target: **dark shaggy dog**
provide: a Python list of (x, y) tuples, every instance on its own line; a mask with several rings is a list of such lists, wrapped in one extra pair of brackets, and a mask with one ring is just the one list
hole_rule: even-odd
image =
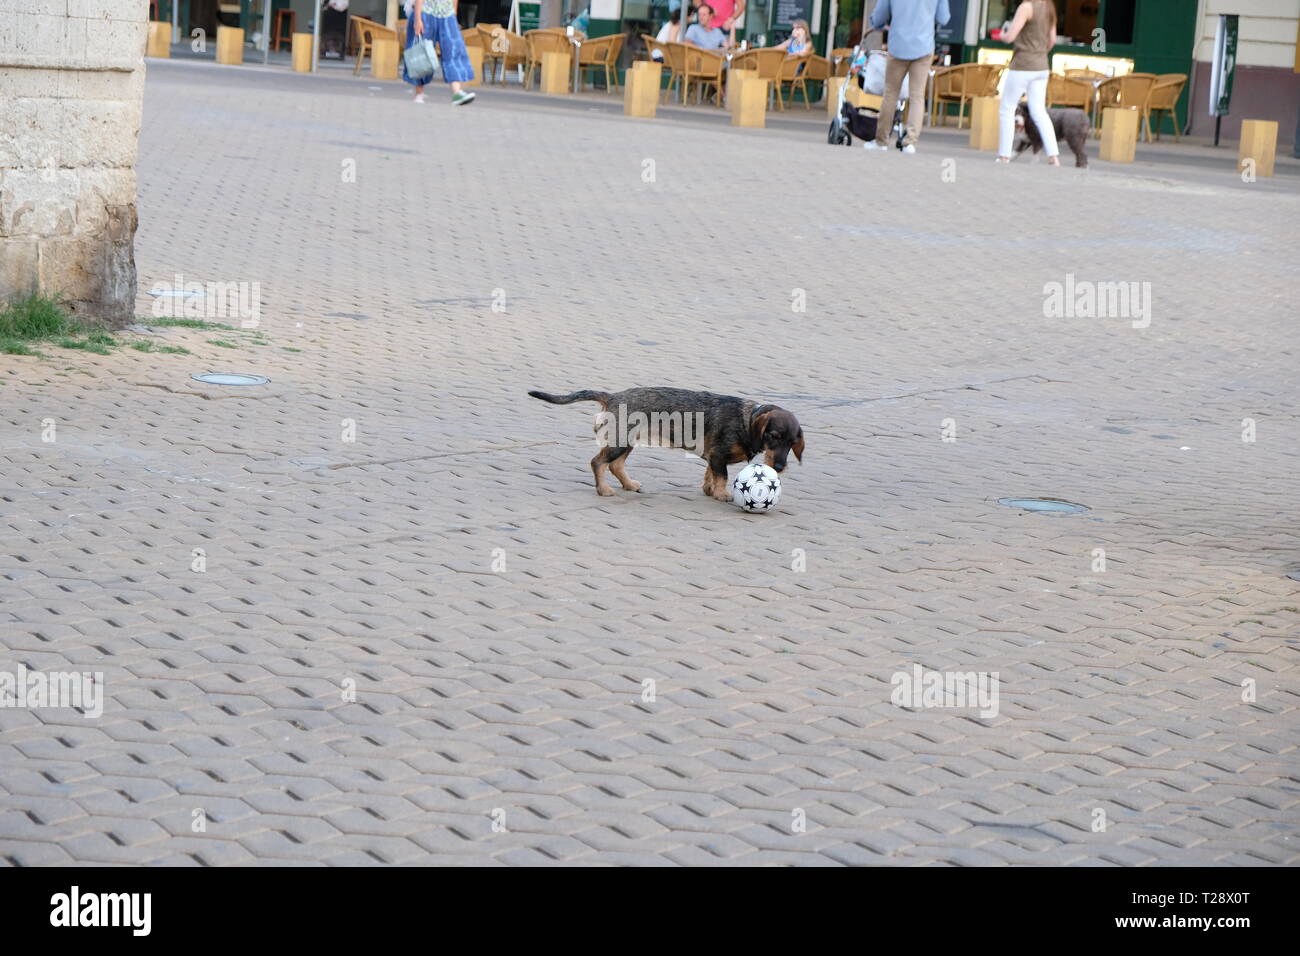
[(598, 414), (595, 430), (601, 449), (590, 462), (599, 496), (614, 495), (604, 476), (611, 471), (625, 490), (640, 491), (640, 485), (626, 474), (626, 460), (634, 445), (649, 444), (692, 450), (707, 462), (702, 492), (724, 502), (731, 500), (727, 470), (728, 464), (748, 461), (763, 451), (766, 464), (779, 472), (784, 471), (791, 450), (800, 462), (805, 442), (796, 416), (779, 406), (705, 392), (663, 387), (629, 389), (618, 393), (584, 390), (561, 396), (531, 390), (528, 395), (550, 403), (563, 405), (583, 401), (597, 402), (604, 410)]
[[(1076, 167), (1087, 168), (1088, 162), (1085, 147), (1091, 128), (1087, 114), (1080, 108), (1056, 108), (1048, 110), (1058, 144), (1068, 145), (1075, 155)], [(1017, 156), (1031, 146), (1035, 154), (1039, 153), (1043, 145), (1039, 131), (1029, 115), (1027, 104), (1022, 102), (1016, 107), (1016, 130), (1023, 133), (1023, 138), (1018, 141), (1015, 150)]]

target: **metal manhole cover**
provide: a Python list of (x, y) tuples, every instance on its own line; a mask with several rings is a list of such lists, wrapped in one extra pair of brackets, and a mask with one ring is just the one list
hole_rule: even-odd
[(1067, 514), (1076, 514), (1086, 512), (1090, 510), (1087, 506), (1069, 502), (1062, 499), (1048, 498), (1002, 498), (997, 500), (997, 504), (1017, 508), (1028, 511)]
[(263, 385), (269, 383), (269, 379), (263, 376), (238, 373), (203, 373), (191, 375), (192, 379), (208, 384), (230, 386)]

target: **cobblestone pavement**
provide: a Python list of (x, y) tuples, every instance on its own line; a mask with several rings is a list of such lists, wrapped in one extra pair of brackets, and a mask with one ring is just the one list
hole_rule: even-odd
[[(633, 120), (483, 91), (472, 108), (451, 109), (440, 91), (419, 109), (393, 84), (150, 62), (140, 165), (139, 314), (150, 322), (153, 284), (258, 281), (263, 308), (257, 330), (165, 329), (127, 337), (191, 350), (0, 358), (1, 669), (102, 671), (103, 716), (62, 709), (0, 709), (0, 858), (11, 863), (972, 864), (1284, 864), (1297, 862), (1298, 548), (1295, 282), (1296, 180), (1249, 183), (1168, 165), (1056, 170), (1024, 162), (1001, 168), (942, 133), (912, 156), (827, 148), (820, 131)], [(548, 407), (524, 392), (663, 383), (742, 394), (794, 409), (808, 437), (804, 463), (787, 472), (780, 513), (754, 517), (700, 495), (701, 463), (665, 449), (638, 449), (628, 468), (645, 490), (601, 499), (591, 489), (591, 406)], [(894, 706), (895, 673), (997, 672), (997, 715), (971, 708)], [(1049, 318), (1050, 283), (1149, 282), (1149, 297), (1123, 315)], [(995, 502), (1032, 494), (1084, 503), (1084, 515), (1034, 515)], [(269, 386), (225, 389), (189, 379), (208, 370), (263, 373)]]

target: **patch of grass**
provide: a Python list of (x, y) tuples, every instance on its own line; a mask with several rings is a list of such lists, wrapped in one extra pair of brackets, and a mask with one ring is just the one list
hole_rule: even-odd
[(297, 348), (291, 347), (282, 347), (282, 350), (289, 352), (298, 353), (302, 352), (302, 350)]
[(43, 357), (43, 353), (38, 350), (32, 348), (23, 342), (13, 338), (7, 337), (0, 337), (0, 354)]
[(233, 330), (233, 326), (227, 324), (197, 319), (175, 318), (149, 318), (141, 323), (154, 327), (176, 327), (215, 330), (213, 329), (228, 330)]
[(22, 341), (47, 340), (62, 335), (87, 332), (90, 327), (85, 323), (74, 319), (67, 314), (58, 301), (34, 294), (11, 302), (0, 311), (0, 340), (15, 340)]
[(101, 355), (110, 355), (110, 346), (115, 346), (120, 343), (110, 338), (106, 341), (89, 339), (76, 339), (66, 337), (55, 340), (55, 344), (62, 348), (85, 351)]
[[(88, 352), (100, 355), (109, 355), (111, 350), (125, 345), (139, 352), (191, 355), (190, 349), (174, 345), (164, 345), (148, 340), (121, 339), (95, 324), (71, 315), (58, 300), (38, 295), (32, 295), (0, 306), (0, 354), (41, 357), (48, 357), (32, 345), (39, 342), (48, 342), (61, 348)], [(142, 323), (157, 327), (173, 327), (209, 330), (240, 331), (227, 324), (199, 319), (147, 317), (138, 319)], [(225, 348), (235, 349), (246, 343), (215, 339), (208, 343)], [(259, 332), (254, 334), (252, 344), (269, 345), (263, 334)]]

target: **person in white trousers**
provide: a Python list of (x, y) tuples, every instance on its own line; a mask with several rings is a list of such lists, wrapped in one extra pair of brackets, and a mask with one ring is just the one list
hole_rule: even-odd
[(1059, 150), (1054, 130), (1046, 109), (1046, 95), (1049, 75), (1048, 54), (1055, 41), (1056, 23), (1055, 5), (1049, 0), (1024, 0), (1018, 8), (1011, 25), (1001, 38), (1013, 45), (1013, 56), (1005, 75), (1000, 104), (999, 144), (997, 162), (1006, 163), (1011, 161), (1015, 129), (1015, 111), (1021, 97), (1026, 95), (1030, 117), (1038, 129), (1049, 164), (1059, 166)]

